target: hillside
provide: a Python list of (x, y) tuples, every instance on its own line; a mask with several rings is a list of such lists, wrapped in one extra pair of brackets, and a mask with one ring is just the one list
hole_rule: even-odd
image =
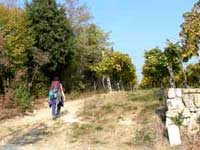
[[(131, 93), (121, 92), (115, 92), (107, 94), (103, 94), (95, 95), (90, 97), (66, 102), (60, 119), (52, 120), (50, 110), (45, 102), (42, 108), (34, 111), (34, 113), (28, 116), (16, 117), (12, 119), (4, 120), (0, 122), (0, 148), (3, 150), (8, 150), (12, 149), (23, 150), (27, 149), (32, 150), (38, 149), (39, 150), (64, 150), (68, 149), (81, 150), (91, 149), (92, 150), (125, 150), (134, 149), (138, 150), (149, 149), (160, 150), (160, 146), (163, 149), (170, 149), (167, 139), (164, 135), (165, 131), (162, 121), (162, 116), (163, 110), (160, 91), (155, 89), (156, 90), (145, 90)], [(184, 146), (178, 147), (185, 150)]]

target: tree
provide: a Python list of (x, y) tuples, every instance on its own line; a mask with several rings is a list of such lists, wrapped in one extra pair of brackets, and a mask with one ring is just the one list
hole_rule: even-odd
[(165, 66), (163, 62), (163, 53), (160, 49), (156, 47), (156, 48), (151, 49), (148, 51), (146, 51), (144, 55), (145, 59), (145, 64), (143, 66), (143, 72), (142, 70), (143, 78), (141, 84), (142, 87), (161, 87), (166, 86), (164, 81), (168, 74), (167, 68)]
[(193, 87), (199, 87), (200, 83), (200, 62), (199, 62), (195, 64), (191, 64), (187, 66), (186, 71), (187, 76), (189, 85)]
[[(31, 50), (34, 43), (34, 35), (33, 35), (31, 30), (27, 27), (26, 15), (23, 11), (16, 8), (9, 8), (1, 5), (0, 10), (0, 23), (1, 33), (0, 33), (3, 40), (3, 48), (1, 52), (1, 56), (5, 70), (7, 70), (6, 73), (5, 78), (9, 80), (10, 82), (11, 76), (13, 76), (17, 77), (17, 73), (19, 72), (23, 72), (27, 69), (24, 68), (28, 60), (28, 55), (30, 50)], [(4, 16), (6, 12), (7, 14), (8, 15)], [(7, 81), (7, 87), (8, 85), (9, 81), (8, 83)]]
[(181, 27), (182, 27), (182, 31), (181, 31), (180, 35), (182, 39), (183, 49), (184, 58), (187, 60), (187, 59), (192, 57), (193, 56), (197, 56), (199, 55), (198, 50), (199, 52), (200, 36), (200, 30), (199, 26), (200, 18), (200, 1), (198, 1), (193, 7), (191, 11), (192, 12), (188, 12), (184, 13), (183, 18), (184, 16), (184, 22)]
[[(183, 57), (184, 54), (183, 53), (182, 47), (180, 46), (178, 42), (177, 43), (173, 43), (168, 40), (167, 43), (167, 45), (164, 51), (165, 59), (165, 63), (167, 67), (168, 71), (170, 75), (170, 79), (172, 83), (171, 84), (172, 88), (175, 85), (175, 80), (174, 73), (177, 74), (181, 69), (183, 76), (183, 80), (182, 78), (184, 85), (183, 83), (184, 87), (188, 87), (187, 82), (187, 77), (184, 69), (183, 62), (184, 58)], [(173, 83), (174, 85), (172, 85)]]
[[(181, 47), (177, 44), (179, 43), (174, 44), (168, 40), (167, 43), (167, 45), (164, 50), (163, 55), (164, 53), (163, 61), (161, 61), (165, 64), (164, 65), (167, 69), (169, 74), (170, 80), (170, 86), (172, 87), (176, 87), (175, 82), (175, 78), (174, 74), (179, 72), (181, 68), (182, 61), (181, 54)], [(185, 84), (187, 84), (186, 82)]]
[(36, 41), (34, 46), (38, 49), (43, 51), (44, 52), (49, 52), (50, 56), (50, 61), (54, 70), (58, 72), (62, 72), (63, 68), (71, 61), (69, 59), (73, 53), (73, 35), (69, 20), (66, 18), (65, 13), (65, 9), (61, 6), (57, 5), (55, 0), (33, 0), (32, 2), (27, 4), (26, 7), (26, 11), (28, 19), (29, 26), (33, 31), (34, 32)]
[(185, 72), (183, 66), (182, 62), (183, 64), (182, 50), (180, 45), (178, 44), (180, 43), (173, 43), (168, 40), (167, 39), (167, 44), (163, 52), (158, 48), (155, 48), (145, 52), (145, 63), (143, 67), (143, 72), (142, 72), (144, 77), (143, 78), (141, 86), (146, 87), (158, 87), (166, 85), (166, 78), (170, 77), (169, 78), (169, 81), (170, 87), (174, 87), (176, 86), (175, 84), (176, 82), (175, 77), (182, 69), (182, 71), (184, 78), (184, 86), (187, 87), (187, 80)]
[[(131, 59), (128, 55), (118, 52), (107, 52), (103, 58), (103, 60), (95, 65), (91, 67), (96, 73), (100, 78), (104, 76), (106, 77), (107, 81), (108, 82), (110, 82), (110, 80), (117, 83), (119, 90), (119, 86), (120, 84), (123, 89), (123, 85), (126, 86), (128, 86), (132, 88), (135, 84), (137, 80), (135, 67), (134, 66), (131, 61)], [(109, 91), (110, 90), (112, 90), (111, 85), (109, 85), (109, 83), (107, 83)]]
[(76, 35), (81, 33), (81, 29), (90, 24), (91, 24), (91, 20), (93, 17), (90, 12), (87, 6), (88, 5), (81, 5), (79, 2), (79, 0), (64, 0), (66, 1), (65, 6), (66, 14), (69, 19), (71, 23), (73, 28)]

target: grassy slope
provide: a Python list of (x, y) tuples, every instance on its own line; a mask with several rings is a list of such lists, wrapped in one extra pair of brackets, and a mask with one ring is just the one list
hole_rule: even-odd
[[(146, 149), (151, 150), (186, 150), (185, 144), (178, 147), (170, 147), (166, 135), (166, 131), (162, 121), (164, 113), (163, 108), (164, 99), (163, 92), (157, 89), (153, 89), (149, 90), (140, 90), (132, 92), (115, 92), (107, 94), (100, 94), (87, 98), (82, 98), (79, 100), (71, 101), (67, 102), (62, 110), (62, 118), (52, 122), (49, 108), (38, 109), (33, 116), (28, 116), (15, 118), (6, 121), (0, 122), (0, 145), (2, 140), (6, 138), (7, 140), (3, 143), (8, 143), (20, 145), (25, 149), (35, 150), (39, 148), (51, 150), (55, 150), (55, 147), (50, 148), (49, 146), (56, 146), (56, 149), (61, 150), (67, 149), (82, 150), (88, 149), (95, 150), (142, 150)], [(77, 117), (78, 121), (77, 123), (66, 123), (64, 118), (68, 117), (70, 120), (70, 114), (76, 115), (72, 117)], [(52, 140), (59, 142), (59, 145), (52, 143)]]
[(136, 149), (155, 149), (160, 150), (161, 145), (163, 148), (161, 149), (169, 149), (167, 138), (163, 137), (164, 131), (164, 126), (162, 122), (163, 109), (163, 92), (157, 89), (150, 90), (140, 90), (133, 92), (121, 92), (98, 96), (92, 100), (86, 101), (83, 108), (79, 113), (79, 115), (82, 119), (83, 123), (76, 123), (71, 126), (71, 132), (66, 134), (72, 137), (71, 143), (86, 143), (98, 149)]

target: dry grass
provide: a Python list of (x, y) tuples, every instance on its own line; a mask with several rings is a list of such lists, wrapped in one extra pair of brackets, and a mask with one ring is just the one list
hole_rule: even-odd
[[(57, 134), (61, 140), (66, 139), (63, 143), (67, 142), (68, 149), (86, 150), (89, 146), (91, 149), (116, 150), (127, 150), (131, 149), (136, 150), (147, 150), (145, 149), (154, 150), (186, 150), (191, 148), (195, 150), (196, 147), (199, 147), (199, 139), (196, 137), (193, 138), (186, 136), (185, 137), (183, 145), (176, 147), (170, 147), (167, 137), (166, 130), (162, 121), (163, 108), (162, 91), (157, 89), (149, 90), (142, 91), (142, 90), (131, 92), (115, 92), (107, 94), (96, 94), (89, 98), (85, 98), (79, 101), (72, 101), (73, 105), (66, 102), (66, 110), (72, 108), (77, 108), (78, 113), (76, 117), (80, 119), (77, 123), (67, 124), (60, 119), (59, 119), (54, 122), (41, 121), (45, 125), (37, 126), (34, 131), (32, 126), (27, 126), (27, 132), (24, 131), (25, 138), (21, 136), (16, 136), (16, 139), (23, 139), (35, 138), (35, 141), (42, 137), (41, 143), (46, 143), (46, 140), (51, 143), (51, 138), (57, 139)], [(19, 130), (14, 130), (9, 133), (14, 133)], [(39, 134), (38, 139), (33, 136)], [(33, 134), (25, 134), (27, 133), (35, 133)], [(81, 106), (79, 110), (79, 105)], [(37, 121), (36, 125), (38, 125)]]
[(92, 144), (97, 145), (102, 143), (106, 150), (107, 145), (112, 145), (113, 149), (116, 145), (120, 145), (121, 149), (145, 149), (147, 145), (155, 149), (164, 143), (168, 148), (167, 138), (163, 138), (164, 130), (163, 125), (159, 116), (155, 113), (157, 108), (163, 105), (162, 96), (160, 91), (156, 89), (151, 90), (153, 91), (143, 92), (141, 90), (134, 93), (120, 92), (114, 92), (110, 94), (104, 95), (98, 95), (92, 99), (85, 101), (83, 109), (79, 112), (79, 116), (81, 117), (84, 124), (76, 124), (72, 125), (71, 130), (72, 130), (71, 135), (74, 139), (73, 142), (80, 142)]

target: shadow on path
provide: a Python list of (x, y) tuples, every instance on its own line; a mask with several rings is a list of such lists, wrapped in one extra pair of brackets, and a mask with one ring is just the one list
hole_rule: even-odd
[(22, 145), (32, 144), (36, 143), (41, 140), (45, 137), (50, 134), (47, 129), (47, 126), (44, 124), (40, 124), (36, 126), (35, 127), (30, 129), (26, 132), (22, 134), (18, 133), (20, 134), (16, 134), (7, 142), (10, 144), (24, 146)]

